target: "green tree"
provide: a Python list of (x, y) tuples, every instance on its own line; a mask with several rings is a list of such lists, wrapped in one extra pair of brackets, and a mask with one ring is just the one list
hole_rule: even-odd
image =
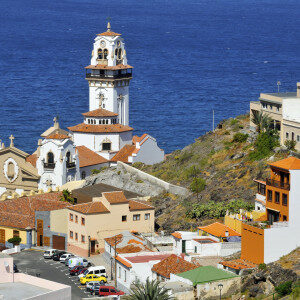
[(259, 133), (266, 131), (267, 131), (271, 128), (270, 127), (272, 120), (271, 118), (262, 112), (256, 112), (258, 113), (254, 113), (251, 120), (256, 126), (256, 131)]
[(13, 244), (15, 247), (15, 245), (19, 245), (21, 241), (21, 238), (16, 236), (13, 237), (9, 239), (8, 238), (8, 242)]
[(75, 200), (72, 196), (70, 192), (66, 189), (64, 190), (63, 190), (61, 199), (60, 199), (61, 201), (70, 203), (74, 205), (75, 204)]
[(151, 281), (147, 279), (145, 284), (139, 283), (135, 283), (133, 289), (132, 287), (130, 295), (126, 296), (125, 299), (130, 300), (170, 300), (174, 299), (173, 297), (169, 295), (169, 289), (163, 288), (165, 287), (160, 286), (160, 282), (156, 280)]
[(287, 281), (285, 282), (284, 282), (275, 287), (275, 291), (281, 296), (283, 296), (288, 295), (292, 293), (292, 281)]
[(199, 193), (204, 190), (206, 184), (204, 179), (203, 179), (199, 177), (195, 177), (194, 179), (193, 177), (193, 180), (190, 185), (190, 190), (194, 193), (196, 193), (197, 197), (198, 200)]
[(292, 150), (293, 151), (295, 150), (296, 142), (297, 141), (291, 140), (286, 140), (284, 143), (285, 147), (286, 146), (288, 150)]

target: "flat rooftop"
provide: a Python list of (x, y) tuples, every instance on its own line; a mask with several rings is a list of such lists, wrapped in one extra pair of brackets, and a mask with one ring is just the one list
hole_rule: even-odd
[(295, 92), (281, 92), (283, 93), (279, 92), (281, 93), (263, 93), (261, 94), (269, 95), (274, 97), (285, 98), (292, 98), (297, 97), (297, 93)]
[(3, 299), (8, 300), (18, 300), (25, 299), (33, 297), (44, 294), (48, 292), (49, 292), (53, 291), (33, 285), (25, 283), (19, 282), (10, 282), (8, 283), (1, 283), (0, 286), (0, 295), (3, 295)]
[(162, 254), (160, 255), (145, 255), (129, 257), (125, 257), (126, 259), (132, 263), (143, 263), (151, 261), (161, 260), (170, 256), (172, 254)]

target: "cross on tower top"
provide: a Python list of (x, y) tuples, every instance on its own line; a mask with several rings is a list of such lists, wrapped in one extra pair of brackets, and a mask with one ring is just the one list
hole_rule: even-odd
[(107, 28), (107, 32), (110, 32), (111, 30), (111, 26), (110, 22), (111, 18), (110, 17), (106, 18), (108, 19)]
[(10, 138), (9, 136), (10, 142), (10, 147), (14, 147), (14, 141), (15, 137), (11, 134)]
[(59, 117), (57, 114), (56, 118), (55, 116), (53, 120), (54, 124), (54, 126), (57, 130), (59, 128), (59, 124), (58, 119), (59, 121)]

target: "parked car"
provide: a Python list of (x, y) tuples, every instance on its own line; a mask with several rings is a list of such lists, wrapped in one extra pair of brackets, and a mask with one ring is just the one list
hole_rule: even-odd
[(70, 258), (68, 261), (68, 263), (69, 269), (73, 268), (75, 266), (79, 266), (90, 267), (91, 265), (91, 264), (87, 259), (80, 257), (73, 257), (75, 258)]
[(51, 250), (46, 250), (43, 255), (45, 259), (51, 259), (53, 256), (58, 250), (56, 249), (49, 249)]
[(72, 254), (67, 258), (66, 258), (64, 262), (65, 266), (69, 266), (69, 260), (77, 256), (74, 255)]
[(80, 272), (79, 270), (77, 275), (83, 274), (87, 269), (88, 268), (85, 268), (81, 269)]
[(61, 256), (64, 254), (66, 254), (66, 251), (57, 251), (54, 255), (53, 253), (52, 259), (55, 261), (59, 261)]
[(70, 275), (78, 275), (80, 271), (81, 272), (82, 270), (86, 270), (87, 268), (82, 267), (84, 266), (74, 266), (73, 268), (69, 269)]
[(87, 283), (86, 286), (86, 291), (90, 292), (89, 291), (91, 292), (92, 295), (92, 290), (94, 291), (95, 288), (99, 289), (100, 285), (101, 286), (100, 282), (96, 281), (91, 281)]
[(60, 258), (59, 261), (63, 263), (65, 262), (65, 260), (70, 258), (72, 254), (68, 253), (63, 254)]
[(80, 274), (78, 275), (79, 281), (81, 277), (88, 275), (95, 274), (93, 275), (103, 276), (107, 277), (106, 270), (104, 266), (92, 266), (94, 267), (90, 267), (82, 274)]
[(13, 265), (13, 271), (14, 273), (18, 273), (19, 271), (16, 264), (14, 262)]
[(112, 286), (100, 286), (98, 290), (99, 291), (95, 290), (95, 295), (97, 295), (101, 297), (106, 296), (120, 296), (125, 294), (124, 292), (119, 290)]
[(92, 274), (89, 274), (85, 276), (80, 278), (80, 283), (83, 285), (91, 281), (97, 281), (101, 283), (102, 284), (103, 284), (107, 282), (107, 278), (104, 276), (100, 276)]

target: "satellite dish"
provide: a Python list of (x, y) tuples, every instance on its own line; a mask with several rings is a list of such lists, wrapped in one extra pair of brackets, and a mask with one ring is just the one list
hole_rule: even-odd
[(9, 267), (9, 265), (7, 261), (5, 261), (4, 264), (5, 268)]

